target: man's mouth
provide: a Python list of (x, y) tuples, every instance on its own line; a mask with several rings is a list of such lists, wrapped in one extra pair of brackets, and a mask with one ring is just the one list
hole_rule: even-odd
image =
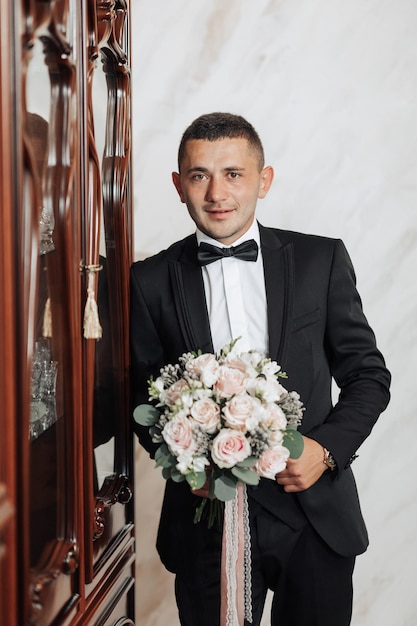
[(232, 208), (228, 208), (220, 207), (216, 208), (210, 207), (211, 208), (206, 208), (205, 211), (210, 214), (216, 214), (214, 215), (221, 214), (226, 214), (232, 212), (233, 210)]

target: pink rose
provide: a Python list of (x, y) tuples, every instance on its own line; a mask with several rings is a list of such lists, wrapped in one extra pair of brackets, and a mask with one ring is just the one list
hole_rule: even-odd
[(255, 429), (259, 422), (259, 413), (260, 401), (256, 398), (244, 393), (235, 396), (227, 402), (223, 411), (226, 423), (229, 428), (233, 428), (244, 432)]
[(180, 379), (172, 384), (166, 391), (165, 395), (161, 395), (161, 399), (165, 404), (169, 406), (173, 406), (179, 399), (180, 401), (181, 396), (184, 392), (189, 390), (189, 386), (185, 379)]
[(245, 385), (246, 377), (244, 373), (238, 369), (226, 366), (220, 366), (217, 381), (214, 386), (219, 396), (226, 398), (241, 393), (245, 390)]
[(256, 472), (262, 477), (274, 480), (277, 473), (281, 472), (285, 469), (287, 460), (289, 457), (289, 453), (288, 449), (282, 446), (278, 446), (267, 450), (266, 450), (258, 460), (255, 466)]
[(253, 368), (252, 369), (251, 364), (246, 362), (243, 357), (244, 355), (235, 354), (234, 352), (230, 352), (225, 359), (224, 364), (228, 367), (240, 370), (244, 373), (247, 374), (249, 370), (252, 372)]
[(193, 451), (196, 445), (193, 437), (192, 425), (190, 419), (183, 413), (178, 413), (174, 418), (166, 423), (162, 432), (163, 437), (173, 455), (178, 456), (186, 451), (191, 452)]
[(203, 354), (187, 362), (186, 367), (187, 371), (199, 378), (205, 387), (212, 387), (217, 379), (219, 369), (219, 365), (214, 354), (209, 353)]
[(190, 411), (192, 417), (198, 424), (202, 430), (210, 434), (214, 433), (220, 427), (220, 410), (217, 404), (208, 397), (195, 401)]
[(278, 440), (281, 441), (282, 439), (282, 435), (281, 431), (286, 429), (287, 424), (287, 420), (285, 415), (281, 408), (277, 404), (273, 403), (269, 403), (266, 405), (264, 405), (264, 411), (262, 420), (262, 424), (270, 431), (277, 433)]
[(242, 432), (230, 429), (222, 429), (213, 441), (211, 453), (213, 462), (220, 468), (230, 468), (251, 455), (251, 448), (249, 442)]

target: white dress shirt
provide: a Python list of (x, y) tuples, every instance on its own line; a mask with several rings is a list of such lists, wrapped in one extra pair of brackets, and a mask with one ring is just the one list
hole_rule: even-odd
[[(258, 224), (255, 220), (249, 230), (240, 238), (231, 245), (236, 246), (248, 240), (253, 239), (257, 242), (259, 249), (258, 257), (256, 262), (242, 260), (235, 257), (226, 257), (202, 267), (203, 278), (214, 350), (217, 354), (223, 346), (229, 343), (234, 339), (241, 337), (236, 347), (240, 351), (255, 349), (267, 355), (268, 351), (268, 333), (266, 296), (262, 255), (260, 244), (260, 237)], [(228, 247), (209, 237), (197, 229), (196, 233), (198, 244), (205, 242), (218, 247)]]

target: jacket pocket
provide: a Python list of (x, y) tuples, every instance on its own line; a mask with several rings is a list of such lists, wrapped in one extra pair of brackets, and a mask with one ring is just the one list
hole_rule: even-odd
[(321, 319), (321, 310), (318, 308), (297, 318), (293, 322), (293, 331), (294, 333), (306, 327), (316, 323)]

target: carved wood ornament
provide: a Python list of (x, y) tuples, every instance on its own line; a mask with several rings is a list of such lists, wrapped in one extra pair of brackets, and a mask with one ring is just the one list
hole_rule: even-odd
[[(125, 269), (127, 259), (132, 259), (132, 244), (125, 234), (131, 230), (129, 178), (131, 157), (130, 116), (130, 97), (131, 79), (127, 53), (123, 47), (127, 38), (126, 28), (127, 4), (124, 0), (113, 1), (97, 0), (97, 43), (107, 83), (107, 104), (105, 142), (102, 163), (102, 195), (105, 239), (108, 273), (109, 293), (119, 293), (121, 298), (110, 298), (110, 316), (115, 330), (112, 334), (112, 349), (114, 369), (117, 374), (114, 382), (115, 406), (120, 407), (123, 413), (129, 413), (130, 400), (128, 382), (129, 346), (127, 334), (123, 332), (123, 327), (127, 328), (129, 324), (128, 311), (123, 305), (129, 298), (129, 276)], [(126, 462), (129, 454), (126, 447), (129, 437), (126, 424), (120, 423), (119, 428), (123, 429), (116, 438), (115, 461), (116, 473), (107, 478), (96, 499), (95, 505), (93, 538), (97, 539), (103, 535), (106, 520), (105, 510), (116, 503), (129, 503), (132, 493), (127, 474)]]
[(6, 486), (2, 483), (0, 483), (0, 561), (5, 553), (5, 547), (2, 542), (2, 535), (11, 519), (14, 510), (12, 505), (7, 496)]
[[(79, 308), (80, 290), (77, 269), (79, 219), (73, 209), (75, 203), (74, 186), (77, 162), (75, 155), (78, 149), (77, 100), (77, 72), (71, 38), (70, 0), (24, 2), (26, 14), (23, 58), (24, 64), (22, 94), (27, 93), (25, 83), (31, 59), (31, 50), (36, 37), (42, 42), (44, 59), (50, 82), (50, 102), (48, 124), (47, 160), (41, 181), (37, 183), (33, 159), (30, 155), (31, 137), (24, 137), (28, 156), (26, 174), (31, 221), (22, 231), (32, 234), (31, 263), (28, 270), (32, 276), (24, 276), (24, 285), (28, 285), (27, 294), (33, 292), (35, 282), (31, 277), (36, 276), (39, 263), (39, 235), (40, 207), (44, 207), (54, 220), (53, 253), (46, 255), (43, 261), (46, 274), (51, 316), (52, 351), (54, 360), (59, 364), (61, 380), (65, 380), (59, 399), (59, 415), (65, 410), (64, 421), (56, 425), (56, 457), (63, 460), (65, 470), (56, 476), (56, 489), (62, 493), (68, 492), (68, 485), (75, 485), (78, 477), (76, 461), (71, 452), (78, 448), (81, 442), (74, 427), (73, 416), (81, 413), (81, 398), (80, 358), (75, 339), (80, 335), (80, 322), (72, 313)], [(79, 550), (76, 539), (77, 503), (71, 495), (65, 499), (65, 508), (58, 500), (56, 524), (56, 540), (45, 547), (41, 559), (31, 570), (31, 624), (42, 623), (42, 610), (52, 584), (62, 575), (72, 575), (78, 566)], [(34, 327), (35, 294), (28, 300), (26, 326), (28, 330), (27, 343), (29, 361), (35, 340)], [(23, 97), (23, 116), (27, 119), (26, 101)]]
[[(112, 624), (131, 626), (134, 549), (131, 476), (132, 466), (132, 439), (130, 434), (129, 349), (128, 331), (129, 267), (132, 259), (131, 174), (129, 31), (129, 1), (121, 0), (0, 0), (0, 31), (2, 35), (0, 126), (1, 216), (0, 285), (2, 289), (0, 347), (8, 359), (0, 357), (0, 367), (7, 393), (0, 394), (7, 429), (0, 431), (0, 582), (10, 579), (10, 605), (3, 616), (5, 593), (0, 591), (0, 618), (24, 626), (80, 626), (94, 617), (115, 614)], [(111, 344), (112, 397), (114, 453), (107, 476), (99, 489), (94, 470), (95, 423), (97, 416), (95, 401), (98, 345)], [(38, 350), (43, 350), (43, 364), (54, 365), (55, 377), (49, 399), (39, 396), (33, 370)], [(99, 70), (106, 91), (105, 124), (102, 155), (96, 131), (94, 78)], [(102, 338), (102, 319), (97, 294), (104, 274), (110, 296), (105, 318), (112, 331)], [(42, 410), (52, 399), (56, 418), (48, 423)], [(49, 370), (42, 369), (43, 387)]]
[(132, 492), (129, 480), (126, 476), (114, 474), (107, 477), (104, 482), (100, 490), (96, 500), (94, 522), (93, 538), (95, 540), (101, 537), (104, 533), (106, 520), (106, 510), (113, 505), (117, 503), (126, 504), (132, 499)]

